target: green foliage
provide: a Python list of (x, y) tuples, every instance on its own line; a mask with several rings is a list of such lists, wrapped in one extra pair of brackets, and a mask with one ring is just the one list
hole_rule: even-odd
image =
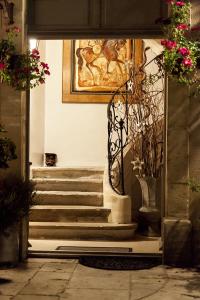
[(39, 85), (45, 83), (46, 76), (50, 75), (49, 68), (48, 64), (40, 61), (40, 55), (38, 49), (29, 50), (22, 54), (18, 53), (15, 46), (14, 39), (19, 34), (19, 28), (14, 27), (7, 30), (7, 38), (0, 40), (0, 80), (15, 88), (17, 90), (25, 90), (29, 89), (34, 88)]
[(189, 189), (190, 188), (192, 192), (200, 192), (200, 183), (198, 183), (195, 179), (192, 179), (188, 180)]
[(6, 131), (0, 124), (0, 168), (7, 168), (9, 167), (8, 162), (9, 161), (13, 160), (17, 158), (16, 151), (16, 147), (13, 141), (7, 137), (4, 137), (3, 135)]
[[(196, 70), (198, 62), (198, 59), (200, 59), (200, 45), (198, 41), (193, 41), (191, 37), (190, 26), (190, 20), (191, 4), (189, 0), (181, 1), (173, 0), (168, 2), (170, 3), (170, 20), (169, 24), (164, 27), (164, 32), (166, 36), (166, 40), (161, 41), (161, 43), (164, 47), (163, 55), (164, 59), (164, 67), (168, 74), (173, 76), (180, 83), (184, 84), (189, 85), (193, 84), (197, 82), (196, 74)], [(181, 2), (183, 5), (177, 5)]]
[(35, 198), (34, 185), (31, 181), (24, 181), (22, 178), (15, 175), (9, 175), (0, 180), (0, 234), (6, 234), (7, 229), (12, 226), (16, 226), (22, 217), (28, 216), (30, 209), (35, 203), (34, 196)]

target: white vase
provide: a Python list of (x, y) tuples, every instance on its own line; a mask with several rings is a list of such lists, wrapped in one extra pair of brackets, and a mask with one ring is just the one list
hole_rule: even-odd
[(156, 197), (157, 179), (153, 177), (141, 177), (137, 176), (137, 178), (140, 184), (142, 196), (142, 206), (139, 210), (139, 212), (140, 220), (144, 229), (143, 234), (149, 236), (160, 236), (161, 233), (160, 230), (161, 215), (159, 210), (156, 205)]

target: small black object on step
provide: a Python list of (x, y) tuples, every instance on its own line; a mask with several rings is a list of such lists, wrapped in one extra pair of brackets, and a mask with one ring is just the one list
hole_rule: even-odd
[(45, 162), (46, 166), (50, 167), (55, 166), (56, 166), (57, 156), (55, 153), (45, 153)]
[(79, 263), (85, 266), (101, 269), (114, 270), (136, 270), (149, 269), (151, 268), (162, 264), (162, 257), (160, 256), (129, 256), (98, 256), (84, 256), (79, 258)]

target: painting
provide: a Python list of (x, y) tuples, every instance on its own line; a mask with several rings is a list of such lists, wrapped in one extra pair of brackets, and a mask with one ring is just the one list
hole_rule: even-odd
[(133, 40), (127, 39), (113, 39), (107, 40), (78, 40), (70, 41), (68, 40), (64, 41), (63, 52), (63, 102), (68, 103), (108, 103), (112, 97), (112, 93), (128, 79), (128, 61), (132, 60), (133, 50)]

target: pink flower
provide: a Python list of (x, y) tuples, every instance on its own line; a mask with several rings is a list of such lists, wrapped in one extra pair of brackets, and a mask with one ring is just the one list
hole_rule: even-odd
[(0, 70), (4, 70), (6, 66), (3, 62), (0, 62)]
[(178, 26), (177, 24), (177, 29), (182, 30), (187, 30), (188, 29), (188, 25), (186, 24), (179, 24)]
[(14, 33), (19, 33), (21, 31), (19, 27), (15, 26), (14, 27), (8, 28), (6, 30), (7, 33), (13, 32)]
[(48, 70), (44, 70), (44, 72), (46, 75), (50, 75), (50, 72)]
[(47, 64), (43, 62), (40, 63), (40, 64), (43, 68), (48, 70), (49, 68), (48, 64)]
[(181, 7), (185, 5), (185, 2), (181, 1), (178, 1), (174, 4), (177, 6)]
[(161, 45), (165, 46), (167, 41), (165, 40), (161, 40)]
[(161, 43), (161, 45), (165, 46), (168, 50), (171, 50), (177, 46), (177, 43), (174, 41), (166, 40), (162, 40)]
[(43, 84), (45, 83), (45, 80), (42, 78), (40, 78), (39, 81), (42, 85)]
[(178, 51), (182, 56), (186, 56), (190, 54), (189, 48), (188, 50), (186, 47), (182, 47), (178, 49)]
[(32, 52), (32, 54), (38, 56), (39, 55), (39, 51), (37, 49), (33, 49)]
[(182, 62), (183, 65), (187, 67), (191, 67), (193, 63), (192, 60), (193, 59), (188, 58), (184, 58)]
[(38, 74), (39, 72), (39, 68), (37, 67), (33, 70)]
[(14, 26), (12, 30), (13, 32), (18, 33), (21, 31), (19, 27), (15, 26)]

